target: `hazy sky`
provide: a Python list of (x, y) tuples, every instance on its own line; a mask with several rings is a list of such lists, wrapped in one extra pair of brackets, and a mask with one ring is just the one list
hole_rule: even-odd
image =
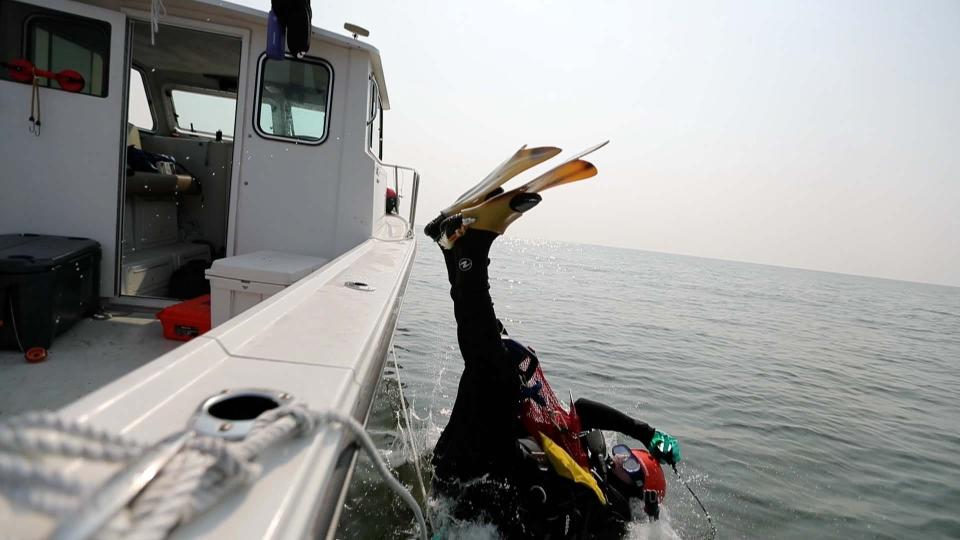
[[(601, 171), (597, 178), (544, 193), (544, 203), (510, 228), (508, 235), (584, 242), (911, 280), (960, 285), (960, 1), (756, 1), (702, 2), (576, 1), (313, 1), (315, 25), (340, 32), (346, 20), (370, 29), (369, 41), (381, 50), (393, 110), (385, 115), (385, 161), (416, 166), (423, 176), (418, 221), (425, 222), (522, 144), (555, 145), (572, 152), (609, 138), (613, 142), (591, 158)], [(246, 1), (267, 10), (268, 1)]]

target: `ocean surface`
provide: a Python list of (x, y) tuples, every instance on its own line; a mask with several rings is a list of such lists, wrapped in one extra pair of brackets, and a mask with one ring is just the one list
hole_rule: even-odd
[[(594, 246), (500, 238), (491, 253), (492, 294), (496, 310), (513, 337), (535, 348), (555, 392), (605, 401), (679, 438), (684, 455), (679, 471), (703, 500), (723, 538), (960, 538), (960, 288), (947, 287)], [(429, 488), (429, 454), (449, 416), (462, 366), (441, 255), (435, 244), (421, 242), (394, 342), (403, 395), (413, 418), (409, 438), (402, 412), (398, 372), (389, 360), (369, 424), (387, 461), (420, 498), (416, 458)], [(416, 530), (410, 513), (378, 478), (366, 458), (359, 459), (337, 538), (412, 537)], [(665, 517), (658, 523), (631, 523), (630, 538), (707, 538), (711, 529), (690, 495), (669, 472)], [(443, 523), (447, 537), (497, 538), (489, 525), (451, 522), (444, 514), (444, 501), (429, 502), (431, 520)]]

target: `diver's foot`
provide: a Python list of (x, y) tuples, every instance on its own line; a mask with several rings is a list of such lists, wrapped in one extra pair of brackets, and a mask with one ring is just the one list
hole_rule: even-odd
[[(424, 227), (424, 233), (434, 241), (436, 242), (440, 242), (445, 230), (443, 226), (444, 221), (457, 216), (447, 216), (441, 213)], [(504, 192), (503, 187), (498, 187), (485, 196), (484, 201), (488, 200), (494, 197), (498, 196)], [(458, 229), (461, 225), (456, 225)], [(449, 223), (448, 228), (451, 226)]]
[(465, 234), (466, 230), (474, 220), (470, 218), (465, 218), (459, 213), (443, 220), (439, 225), (440, 233), (439, 237), (437, 241), (442, 248), (447, 250), (451, 249), (458, 239)]
[(442, 232), (441, 229), (441, 223), (448, 217), (440, 214), (428, 223), (424, 228), (424, 233), (435, 242), (439, 241)]
[(525, 213), (541, 202), (542, 198), (538, 193), (534, 193), (514, 190), (500, 195), (472, 208), (465, 210), (461, 213), (465, 222), (470, 228), (489, 231), (499, 234), (503, 234), (509, 225)]
[(536, 206), (543, 199), (538, 193), (516, 193), (510, 192), (490, 199), (476, 207), (446, 218), (434, 226), (439, 232), (437, 242), (444, 249), (450, 250), (458, 239), (464, 235), (468, 229), (480, 230), (494, 233), (498, 235), (504, 233), (507, 227), (524, 213)]

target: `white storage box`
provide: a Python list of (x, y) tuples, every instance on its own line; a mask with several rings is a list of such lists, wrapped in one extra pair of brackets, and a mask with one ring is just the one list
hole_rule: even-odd
[(328, 259), (271, 251), (261, 251), (217, 260), (205, 273), (211, 285), (211, 324), (216, 327), (306, 276), (327, 263)]
[(125, 295), (163, 297), (167, 295), (170, 278), (174, 270), (169, 253), (160, 248), (156, 249), (140, 250), (122, 256), (121, 293)]

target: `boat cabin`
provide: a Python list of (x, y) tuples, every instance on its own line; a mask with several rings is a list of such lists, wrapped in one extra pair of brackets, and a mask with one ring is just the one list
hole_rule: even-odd
[[(59, 415), (149, 443), (191, 426), (213, 395), (270, 404), (273, 395), (365, 421), (387, 357), (416, 249), (413, 231), (419, 175), (412, 168), (382, 163), (384, 115), (390, 104), (378, 49), (356, 38), (313, 27), (306, 55), (266, 54), (268, 14), (220, 0), (0, 0), (0, 347), (0, 421), (30, 409), (57, 410)], [(264, 458), (262, 479), (174, 532), (179, 537), (278, 538), (332, 535), (355, 459), (353, 439), (343, 431), (327, 425)], [(50, 262), (45, 270), (57, 280), (32, 301), (15, 281), (39, 265), (32, 255), (15, 254), (19, 242), (44, 242), (48, 251), (71, 242), (82, 242), (84, 261)], [(197, 336), (161, 328), (157, 313), (189, 298), (199, 307), (208, 282), (213, 290), (209, 309), (213, 329)], [(5, 499), (0, 490), (0, 530), (24, 531), (27, 537), (47, 536), (57, 524), (52, 517), (34, 515)], [(36, 318), (52, 312), (42, 324), (57, 330), (52, 345), (34, 357), (20, 338), (27, 317)], [(78, 462), (63, 467), (88, 483), (103, 482), (102, 470)], [(57, 312), (59, 304), (75, 298), (84, 311), (75, 325)], [(240, 407), (223, 420), (221, 431), (262, 411)]]
[[(191, 1), (165, 1), (166, 14), (153, 26), (150, 2), (103, 0), (88, 2), (37, 0), (0, 0), (0, 62), (23, 61), (55, 75), (38, 79), (38, 89), (18, 81), (12, 70), (0, 68), (0, 154), (3, 194), (0, 204), (0, 230), (94, 238), (102, 247), (100, 295), (126, 303), (135, 298), (172, 298), (171, 278), (192, 261), (206, 261), (269, 249), (331, 260), (374, 235), (385, 213), (384, 193), (397, 179), (381, 170), (383, 111), (390, 106), (377, 49), (356, 39), (315, 29), (312, 47), (305, 57), (268, 58), (264, 51), (266, 36), (265, 15), (243, 7)], [(55, 77), (68, 69), (80, 74), (83, 82), (79, 90), (65, 90)]]

